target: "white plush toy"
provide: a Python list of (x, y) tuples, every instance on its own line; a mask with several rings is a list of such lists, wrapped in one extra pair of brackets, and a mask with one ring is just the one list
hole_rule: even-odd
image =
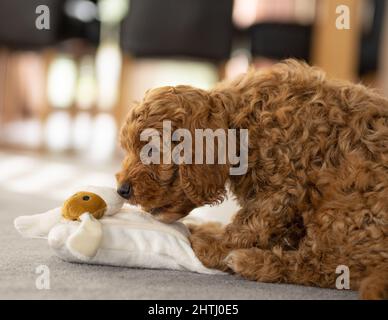
[(189, 232), (186, 226), (179, 221), (168, 225), (155, 220), (151, 215), (136, 208), (124, 205), (124, 201), (113, 188), (88, 186), (75, 194), (66, 201), (63, 206), (41, 214), (17, 217), (14, 222), (15, 228), (24, 236), (30, 238), (47, 238), (50, 247), (55, 251), (58, 256), (67, 261), (118, 266), (187, 270), (202, 273), (217, 274), (221, 272), (204, 267), (195, 255), (188, 240)]

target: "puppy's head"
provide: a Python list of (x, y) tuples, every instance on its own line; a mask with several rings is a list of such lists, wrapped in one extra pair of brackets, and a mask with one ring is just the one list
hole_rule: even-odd
[[(222, 201), (225, 194), (225, 185), (228, 175), (228, 166), (224, 164), (217, 164), (217, 140), (212, 151), (215, 157), (214, 164), (201, 164), (195, 161), (195, 153), (200, 151), (195, 149), (195, 129), (226, 129), (227, 125), (224, 109), (212, 100), (208, 92), (187, 86), (176, 87), (164, 87), (152, 90), (147, 92), (142, 102), (131, 109), (124, 125), (121, 130), (120, 143), (126, 154), (121, 171), (117, 174), (118, 186), (118, 192), (132, 204), (140, 206), (161, 221), (169, 223), (177, 220), (185, 216), (195, 207), (207, 204), (212, 204)], [(174, 160), (174, 148), (184, 141), (190, 145), (190, 149), (176, 153), (186, 160), (179, 162)], [(172, 135), (178, 129), (182, 129), (191, 136), (192, 141), (186, 136), (171, 139), (166, 130), (170, 126)], [(202, 151), (208, 146), (204, 141)], [(192, 163), (188, 164), (188, 158), (192, 158)], [(150, 164), (149, 158), (153, 159)]]

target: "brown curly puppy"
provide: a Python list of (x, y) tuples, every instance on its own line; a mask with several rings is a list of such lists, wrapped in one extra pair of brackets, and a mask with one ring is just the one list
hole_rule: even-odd
[[(248, 279), (266, 282), (282, 282), (335, 288), (337, 266), (344, 265), (350, 269), (350, 288), (359, 289), (362, 298), (388, 298), (388, 101), (363, 86), (341, 81), (328, 80), (321, 71), (290, 59), (262, 72), (251, 72), (229, 83), (224, 83), (209, 92), (187, 86), (165, 87), (149, 91), (140, 105), (132, 108), (121, 133), (121, 143), (127, 152), (122, 171), (117, 175), (121, 193), (133, 204), (138, 204), (163, 221), (170, 222), (185, 216), (195, 207), (222, 201), (228, 183), (242, 208), (227, 227), (214, 224), (192, 227), (191, 241), (196, 254), (206, 266), (237, 273)], [(162, 120), (171, 120), (172, 128), (185, 128), (194, 133), (195, 128), (249, 129), (248, 171), (243, 175), (229, 176), (229, 164), (143, 164), (140, 160), (140, 151), (145, 142), (140, 141), (139, 135), (146, 128), (162, 130)]]

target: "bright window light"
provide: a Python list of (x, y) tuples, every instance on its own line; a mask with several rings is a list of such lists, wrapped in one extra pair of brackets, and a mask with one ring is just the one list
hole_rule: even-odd
[(76, 98), (76, 102), (77, 106), (81, 109), (88, 109), (92, 108), (95, 102), (96, 98), (96, 84), (94, 68), (94, 60), (92, 56), (86, 56), (82, 58), (80, 63), (78, 84), (77, 89)]
[(108, 110), (113, 107), (117, 100), (119, 84), (121, 69), (121, 55), (120, 50), (118, 46), (114, 44), (104, 44), (99, 47), (97, 54), (96, 61), (97, 76), (98, 90), (98, 107), (103, 110)]
[(218, 72), (216, 67), (211, 63), (187, 61), (161, 60), (156, 59), (139, 59), (134, 61), (129, 74), (130, 96), (137, 100), (141, 100), (146, 90), (157, 87), (169, 85), (173, 86), (181, 84), (186, 85), (190, 85), (204, 89), (210, 89), (218, 80)]
[(130, 0), (99, 0), (98, 4), (98, 8), (100, 20), (104, 23), (111, 24), (116, 24), (120, 22), (126, 14), (127, 13)]
[(83, 22), (89, 22), (97, 18), (98, 11), (97, 9), (97, 5), (90, 1), (84, 0), (69, 0), (65, 2), (65, 10), (66, 14)]
[(74, 61), (66, 56), (62, 55), (55, 59), (49, 68), (48, 73), (48, 97), (49, 101), (54, 107), (61, 108), (66, 108), (70, 106), (74, 100), (76, 87), (77, 77), (77, 69)]
[(260, 0), (235, 0), (233, 10), (233, 20), (236, 25), (240, 28), (246, 28), (250, 26), (256, 22), (258, 5), (259, 1)]

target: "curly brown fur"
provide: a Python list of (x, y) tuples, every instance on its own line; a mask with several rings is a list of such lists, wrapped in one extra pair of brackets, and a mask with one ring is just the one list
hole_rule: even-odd
[[(349, 267), (351, 289), (359, 289), (362, 298), (387, 298), (388, 263), (388, 101), (361, 85), (327, 79), (321, 71), (296, 61), (288, 60), (260, 73), (252, 71), (234, 81), (222, 83), (210, 92), (186, 86), (166, 87), (148, 91), (142, 103), (132, 109), (122, 130), (121, 143), (128, 153), (118, 177), (119, 184), (129, 180), (133, 188), (133, 196), (129, 202), (141, 205), (164, 221), (171, 222), (186, 215), (197, 206), (222, 201), (227, 183), (242, 208), (226, 228), (212, 225), (193, 227), (191, 239), (194, 250), (206, 266), (238, 273), (249, 279), (260, 281), (283, 282), (330, 287), (335, 287), (336, 267), (341, 264)], [(174, 128), (186, 128), (192, 131), (196, 128), (249, 129), (248, 171), (244, 176), (228, 176), (229, 164), (223, 165), (143, 165), (139, 159), (140, 148), (139, 133), (146, 128), (161, 129), (162, 120), (171, 120)]]

